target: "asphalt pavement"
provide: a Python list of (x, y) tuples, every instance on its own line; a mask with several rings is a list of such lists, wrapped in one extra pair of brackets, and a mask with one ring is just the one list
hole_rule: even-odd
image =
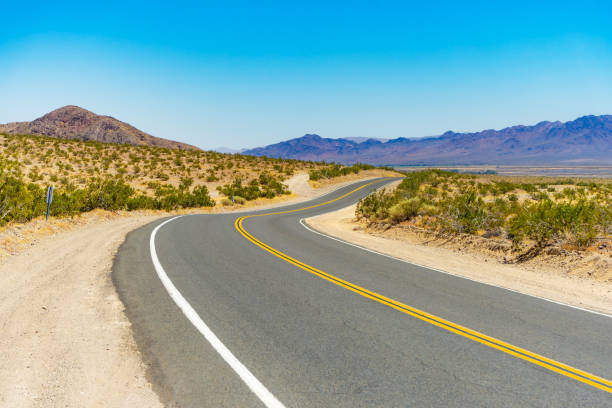
[[(156, 257), (179, 294), (238, 361), (285, 407), (612, 407), (612, 318), (424, 268), (366, 251), (311, 232), (300, 224), (300, 219), (348, 206), (390, 180), (383, 179), (351, 185), (312, 201), (267, 211), (237, 214), (187, 215), (165, 223), (155, 234)], [(113, 280), (124, 304), (155, 389), (168, 406), (193, 407), (251, 407), (266, 406), (186, 316), (161, 281), (153, 263), (150, 246), (151, 234), (165, 219), (131, 232), (114, 260)], [(477, 339), (476, 332), (508, 346), (499, 347)], [(448, 327), (426, 316), (450, 322)], [(246, 214), (240, 228), (235, 222)], [(349, 285), (366, 290), (361, 293)]]

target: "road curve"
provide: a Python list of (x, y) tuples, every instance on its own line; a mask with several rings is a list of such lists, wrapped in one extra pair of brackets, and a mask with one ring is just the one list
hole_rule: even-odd
[(405, 263), (314, 234), (299, 223), (300, 219), (347, 206), (390, 180), (357, 183), (310, 202), (249, 214), (193, 215), (157, 222), (130, 233), (114, 261), (113, 280), (132, 323), (136, 340), (149, 369), (149, 377), (164, 402), (171, 406), (250, 407), (267, 406), (240, 373), (188, 317), (161, 281), (151, 256), (151, 236), (153, 231), (155, 257), (177, 293), (237, 361), (281, 404), (288, 407), (455, 406), (507, 407), (512, 406), (557, 406), (612, 407), (612, 317), (595, 314)]

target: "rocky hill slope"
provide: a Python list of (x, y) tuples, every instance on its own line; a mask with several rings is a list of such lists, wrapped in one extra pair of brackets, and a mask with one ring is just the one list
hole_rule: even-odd
[(30, 122), (16, 122), (0, 125), (0, 133), (13, 134), (23, 134), (47, 136), (65, 139), (74, 139), (84, 141), (95, 141), (111, 143), (138, 145), (145, 145), (183, 149), (196, 149), (196, 147), (182, 143), (152, 136), (126, 123), (109, 116), (98, 115), (81, 107), (69, 105), (58, 109)]
[(400, 138), (383, 141), (375, 139), (358, 142), (347, 139), (331, 139), (309, 134), (302, 137), (259, 148), (248, 150), (242, 154), (308, 160), (322, 160), (348, 164), (358, 162), (380, 165), (407, 164), (441, 165), (472, 164), (553, 164), (559, 163), (588, 164), (612, 164), (612, 115), (601, 116), (585, 116), (569, 122), (541, 122), (533, 126), (514, 126), (499, 130), (488, 130), (472, 133), (457, 133), (449, 131), (439, 136), (423, 138)]

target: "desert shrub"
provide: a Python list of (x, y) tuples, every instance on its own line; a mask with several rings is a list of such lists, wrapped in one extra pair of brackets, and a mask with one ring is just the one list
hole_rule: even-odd
[(396, 204), (397, 200), (393, 194), (389, 193), (384, 189), (378, 191), (365, 197), (358, 202), (356, 209), (356, 214), (359, 218), (364, 217), (372, 221), (379, 221), (387, 219), (389, 216), (389, 211), (390, 207)]
[[(191, 192), (174, 188), (170, 186), (163, 187), (155, 185), (156, 193), (160, 193), (154, 198), (138, 193), (121, 179), (95, 179), (84, 188), (78, 189), (69, 182), (61, 189), (56, 189), (51, 207), (51, 214), (57, 216), (71, 216), (98, 208), (111, 211), (145, 209), (160, 209), (171, 210), (179, 208), (184, 208), (214, 206), (214, 201), (209, 197), (207, 186), (200, 186), (193, 188)], [(18, 177), (12, 176), (0, 165), (0, 226), (10, 221), (26, 222), (35, 217), (43, 215), (46, 211), (45, 190), (33, 183), (26, 183)]]
[(232, 183), (217, 187), (217, 190), (229, 198), (238, 196), (250, 201), (261, 197), (272, 198), (278, 195), (289, 194), (287, 187), (267, 172), (262, 172), (257, 179), (252, 179), (248, 184), (244, 185), (243, 180), (239, 177), (235, 178)]
[(0, 175), (0, 223), (3, 224), (10, 221), (25, 222), (37, 216), (42, 215), (45, 209), (44, 200), (44, 193), (42, 189), (33, 183), (27, 184), (15, 177)]
[(533, 193), (537, 191), (537, 187), (535, 185), (526, 183), (524, 183), (520, 185), (520, 188), (524, 190), (525, 192), (529, 193)]
[(43, 179), (43, 177), (39, 172), (38, 168), (33, 168), (30, 172), (28, 176), (32, 182), (35, 182)]
[(509, 224), (509, 231), (513, 236), (515, 242), (520, 241), (525, 237), (534, 240), (538, 246), (546, 246), (553, 238), (560, 238), (562, 234), (566, 235), (572, 243), (580, 247), (584, 247), (590, 244), (597, 235), (604, 220), (601, 219), (601, 211), (596, 204), (583, 199), (575, 202), (568, 202), (555, 203), (550, 200), (546, 200), (521, 206)]
[(406, 198), (410, 198), (416, 195), (419, 191), (422, 185), (427, 182), (432, 186), (432, 183), (436, 185), (440, 184), (441, 179), (451, 178), (455, 178), (458, 176), (453, 173), (435, 169), (428, 170), (408, 173), (396, 189), (396, 195)]
[(441, 203), (443, 207), (443, 214), (440, 225), (446, 229), (455, 232), (474, 233), (488, 226), (487, 223), (490, 219), (483, 201), (473, 189), (471, 191), (458, 195), (451, 199)]
[[(483, 234), (498, 236), (507, 234), (517, 249), (528, 240), (541, 248), (553, 242), (568, 243), (578, 247), (585, 247), (593, 243), (596, 237), (611, 234), (612, 212), (610, 184), (586, 184), (577, 188), (568, 188), (549, 197), (549, 182), (515, 184), (504, 181), (493, 181), (489, 183), (473, 183), (471, 176), (434, 170), (409, 172), (392, 194), (383, 190), (372, 194), (359, 201), (356, 212), (357, 218), (364, 218), (371, 222), (397, 223), (419, 216), (429, 216), (421, 220), (427, 225), (435, 227), (442, 231), (454, 233)], [(530, 192), (530, 197), (521, 202), (513, 191), (520, 189)], [(496, 198), (483, 200), (490, 193)]]
[(179, 189), (182, 190), (188, 190), (191, 186), (193, 183), (193, 178), (191, 177), (181, 177), (180, 182)]
[(330, 165), (321, 169), (312, 170), (309, 172), (309, 176), (310, 180), (319, 180), (324, 178), (328, 178), (327, 179), (336, 177), (343, 176), (350, 174), (356, 174), (363, 170), (373, 169), (376, 167), (371, 165), (358, 163), (351, 166), (344, 166), (335, 164)]
[(409, 219), (419, 214), (419, 211), (423, 203), (419, 198), (415, 197), (402, 201), (394, 205), (389, 208), (389, 216), (393, 222), (398, 223)]
[(542, 202), (520, 206), (509, 222), (508, 230), (515, 246), (519, 244), (527, 237), (535, 241), (537, 246), (542, 247), (546, 245), (550, 239), (553, 233), (553, 227), (549, 220), (550, 208), (552, 204), (550, 201), (542, 201)]
[(247, 200), (253, 200), (260, 197), (261, 191), (258, 186), (252, 182), (247, 185), (246, 186), (242, 184), (242, 178), (235, 178), (232, 183), (217, 187), (218, 191), (231, 199), (232, 196), (239, 196), (243, 197)]
[(160, 202), (151, 197), (141, 194), (137, 195), (137, 196), (129, 198), (126, 203), (127, 209), (131, 211), (141, 209), (161, 209)]
[(69, 192), (55, 190), (52, 205), (50, 209), (51, 214), (55, 216), (73, 216), (88, 210), (85, 209), (86, 203), (86, 190), (82, 189), (80, 189)]
[(107, 180), (99, 180), (94, 182), (87, 187), (87, 193), (85, 199), (85, 203), (84, 210), (87, 211), (99, 208), (111, 211), (114, 211), (127, 209), (127, 205), (128, 199), (132, 197), (135, 193), (134, 189), (121, 180), (105, 179)]
[(278, 195), (282, 195), (291, 193), (286, 189), (288, 188), (273, 176), (266, 172), (262, 172), (259, 176), (258, 183), (262, 192), (261, 197), (272, 198)]
[(211, 207), (215, 205), (214, 201), (210, 198), (208, 190), (204, 184), (200, 186), (196, 187), (189, 193), (182, 195), (180, 202), (181, 207), (185, 208), (202, 207)]
[(160, 171), (156, 173), (156, 178), (161, 179), (159, 180), (165, 181), (169, 180), (169, 176), (165, 173)]

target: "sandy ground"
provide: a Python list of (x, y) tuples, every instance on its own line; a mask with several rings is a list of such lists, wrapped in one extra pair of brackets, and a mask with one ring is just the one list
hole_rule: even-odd
[(515, 264), (510, 265), (500, 263), (495, 259), (461, 250), (443, 247), (441, 243), (428, 243), (415, 236), (403, 235), (396, 240), (391, 236), (377, 236), (364, 231), (362, 226), (355, 221), (355, 205), (340, 210), (307, 219), (305, 223), (317, 230), (358, 245), (414, 263), (483, 282), (556, 301), (596, 311), (612, 314), (612, 282), (584, 278), (565, 274), (557, 268), (528, 268)]
[(8, 407), (154, 407), (162, 406), (145, 378), (145, 368), (142, 364), (120, 302), (110, 279), (113, 256), (128, 231), (152, 221), (156, 217), (128, 217), (92, 225), (45, 240), (18, 256), (10, 257), (1, 268), (0, 293), (0, 312), (2, 327), (0, 338), (0, 405)]
[[(111, 280), (111, 271), (114, 255), (128, 232), (168, 214), (163, 212), (112, 213), (105, 211), (95, 211), (73, 219), (51, 219), (47, 224), (42, 217), (24, 225), (12, 225), (0, 232), (0, 321), (2, 329), (0, 336), (0, 407), (157, 407), (162, 405), (146, 379), (144, 366), (132, 336), (129, 323)], [(310, 186), (307, 174), (298, 174), (287, 181), (293, 195), (274, 200), (261, 200), (248, 206), (267, 208), (307, 200), (355, 181), (355, 177), (339, 178), (318, 188)], [(217, 208), (203, 212), (222, 212), (244, 210), (244, 205), (230, 208)], [(363, 177), (375, 177), (380, 175), (367, 173)]]

